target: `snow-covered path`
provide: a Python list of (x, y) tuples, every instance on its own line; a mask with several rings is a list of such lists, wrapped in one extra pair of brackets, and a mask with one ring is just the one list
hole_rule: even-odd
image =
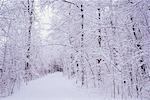
[(76, 87), (73, 81), (69, 80), (60, 73), (53, 73), (55, 74), (51, 74), (44, 77), (30, 82), (27, 86), (25, 85), (21, 87), (21, 89), (11, 96), (3, 99), (4, 100), (105, 100), (109, 100), (104, 98), (102, 99), (100, 99), (100, 95), (98, 91), (91, 89), (85, 89)]

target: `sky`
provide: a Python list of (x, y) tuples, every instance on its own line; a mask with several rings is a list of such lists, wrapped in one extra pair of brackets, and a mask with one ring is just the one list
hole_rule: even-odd
[(41, 10), (39, 5), (40, 5), (38, 1), (39, 0), (35, 0), (36, 2), (36, 13), (39, 19), (39, 22), (36, 24), (40, 25), (41, 30), (40, 31), (40, 36), (42, 39), (46, 39), (49, 34), (49, 32), (47, 30), (52, 26), (50, 26), (53, 15), (54, 17), (54, 13), (51, 8), (52, 7), (47, 6)]

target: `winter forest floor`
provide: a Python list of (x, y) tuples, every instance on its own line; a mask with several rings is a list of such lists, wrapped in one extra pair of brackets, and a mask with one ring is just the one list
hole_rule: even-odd
[(63, 73), (56, 72), (58, 73), (51, 74), (39, 79), (29, 82), (28, 85), (25, 85), (20, 88), (20, 90), (15, 93), (11, 96), (3, 99), (1, 100), (109, 100), (107, 99), (100, 99), (99, 91), (95, 89), (88, 89), (77, 87), (73, 81), (67, 79), (67, 77), (65, 77), (61, 74)]
[[(57, 73), (51, 74), (48, 75), (42, 78), (35, 80), (32, 81), (27, 84), (29, 85), (23, 85), (20, 89), (20, 90), (15, 93), (11, 96), (1, 99), (4, 100), (114, 100), (106, 97), (108, 96), (102, 96), (102, 93), (100, 93), (100, 90), (96, 89), (89, 89), (78, 87), (76, 86), (74, 81), (70, 80), (68, 80), (66, 76), (65, 78), (62, 73), (58, 72)], [(119, 99), (114, 99), (117, 100), (121, 100)]]

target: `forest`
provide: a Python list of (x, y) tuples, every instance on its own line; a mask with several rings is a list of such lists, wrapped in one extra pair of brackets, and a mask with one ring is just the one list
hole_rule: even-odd
[[(67, 80), (74, 80), (74, 87), (78, 87), (82, 89), (96, 89), (108, 97), (112, 98), (115, 100), (127, 100), (131, 99), (138, 100), (150, 100), (150, 0), (0, 0), (0, 99), (6, 98), (10, 97), (20, 91), (23, 83), (27, 85), (31, 82), (56, 73), (62, 73), (63, 77), (67, 77)], [(109, 99), (103, 99), (99, 98), (93, 99), (89, 100), (111, 100)], [(67, 100), (74, 100), (72, 99), (64, 99)], [(50, 83), (49, 83), (49, 85), (55, 85)]]

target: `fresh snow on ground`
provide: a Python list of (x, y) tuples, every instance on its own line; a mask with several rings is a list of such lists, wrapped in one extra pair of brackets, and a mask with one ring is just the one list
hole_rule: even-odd
[(1, 99), (4, 100), (111, 100), (105, 97), (102, 98), (100, 93), (101, 92), (95, 89), (87, 89), (79, 87), (77, 87), (73, 81), (69, 80), (60, 73), (56, 72), (58, 73), (50, 74), (42, 78), (29, 82), (28, 85), (25, 85), (20, 88), (20, 90), (11, 96)]

